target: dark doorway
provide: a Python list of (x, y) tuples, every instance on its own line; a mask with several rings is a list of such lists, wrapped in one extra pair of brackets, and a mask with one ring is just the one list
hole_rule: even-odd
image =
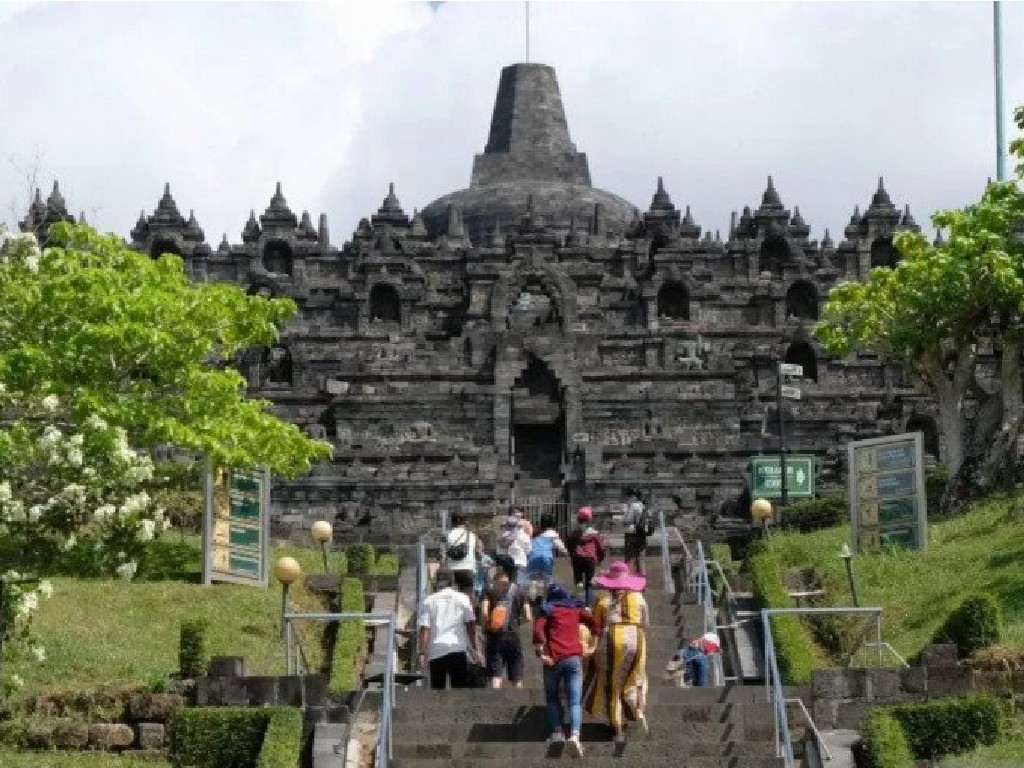
[(923, 450), (925, 454), (929, 454), (937, 461), (939, 460), (940, 444), (938, 430), (934, 421), (931, 417), (923, 415), (914, 415), (908, 420), (905, 431), (909, 433), (921, 431), (923, 434)]
[(777, 235), (772, 235), (765, 239), (760, 248), (760, 272), (770, 272), (777, 277), (782, 275), (785, 263), (789, 260), (789, 247), (785, 239)]
[(660, 289), (657, 299), (657, 308), (658, 316), (678, 320), (689, 320), (689, 296), (685, 286), (675, 282), (668, 282)]
[(285, 243), (280, 241), (276, 241), (267, 244), (264, 251), (263, 258), (263, 263), (264, 269), (268, 272), (278, 274), (292, 275), (292, 257), (290, 247)]
[(554, 484), (560, 483), (564, 427), (561, 418), (551, 424), (516, 424), (514, 428), (516, 468), (521, 479), (539, 481), (548, 481)]
[(791, 286), (787, 293), (786, 300), (786, 316), (806, 320), (818, 320), (818, 306), (817, 295), (813, 285), (805, 281), (798, 281)]
[(794, 342), (788, 349), (785, 355), (784, 362), (791, 364), (797, 364), (803, 366), (803, 378), (817, 381), (818, 377), (817, 372), (816, 356), (812, 347), (807, 342)]
[(879, 267), (893, 268), (898, 264), (899, 256), (894, 246), (891, 238), (878, 238), (872, 243), (871, 250), (871, 261), (870, 263), (872, 268)]

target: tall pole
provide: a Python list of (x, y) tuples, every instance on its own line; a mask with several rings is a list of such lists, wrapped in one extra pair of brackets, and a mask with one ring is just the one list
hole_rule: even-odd
[(528, 64), (530, 60), (529, 44), (530, 42), (530, 27), (529, 4), (528, 0), (524, 3), (525, 7), (525, 60)]
[(777, 403), (780, 458), (781, 486), (781, 505), (785, 506), (788, 500), (786, 468), (786, 451), (784, 430), (783, 391), (783, 382), (782, 363), (780, 362), (778, 366)]
[(995, 84), (995, 105), (997, 165), (997, 181), (1006, 181), (1006, 147), (1004, 133), (1003, 99), (1002, 56), (1001, 31), (1001, 4), (998, 0), (994, 0), (993, 5), (994, 64)]

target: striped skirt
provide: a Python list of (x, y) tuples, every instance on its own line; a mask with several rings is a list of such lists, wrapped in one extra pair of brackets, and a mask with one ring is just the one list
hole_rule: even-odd
[(648, 683), (646, 671), (646, 637), (642, 627), (634, 624), (611, 624), (601, 636), (597, 649), (588, 660), (584, 678), (584, 702), (587, 713), (592, 716), (605, 718), (614, 729), (621, 729), (626, 722), (635, 721), (638, 715), (645, 712)]

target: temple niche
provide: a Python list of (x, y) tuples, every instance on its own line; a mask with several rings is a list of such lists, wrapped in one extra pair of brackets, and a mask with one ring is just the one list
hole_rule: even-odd
[(270, 387), (284, 387), (291, 386), (293, 381), (293, 370), (291, 354), (284, 346), (272, 346), (265, 354), (262, 369), (262, 385)]
[[(864, 278), (865, 265), (892, 266), (898, 258), (891, 241), (899, 231), (917, 229), (908, 211), (895, 208), (881, 179), (863, 214), (859, 206), (835, 244), (826, 232), (819, 243), (795, 206), (790, 209), (770, 176), (764, 191), (746, 190), (758, 205), (737, 205), (737, 213), (709, 212), (724, 223), (701, 228), (691, 207), (674, 204), (664, 179), (652, 175), (653, 196), (646, 210), (592, 182), (587, 155), (572, 142), (554, 69), (540, 64), (518, 64), (502, 70), (486, 143), (474, 159), (467, 185), (407, 214), (392, 183), (377, 210), (333, 233), (326, 216), (293, 211), (278, 182), (262, 215), (253, 206), (235, 243), (225, 234), (212, 249), (194, 215), (182, 216), (167, 184), (153, 213), (141, 212), (130, 241), (141, 254), (178, 253), (193, 280), (234, 282), (254, 296), (291, 298), (299, 308), (276, 344), (246, 352), (239, 361), (253, 395), (271, 401), (274, 412), (334, 446), (333, 458), (303, 477), (274, 482), (273, 513), (291, 522), (332, 513), (344, 531), (358, 524), (361, 537), (382, 541), (411, 540), (439, 525), (440, 512), (456, 509), (490, 516), (513, 498), (562, 513), (583, 502), (605, 508), (636, 487), (661, 508), (714, 517), (745, 488), (749, 456), (777, 450), (775, 402), (779, 362), (803, 366), (802, 400), (785, 405), (787, 449), (817, 455), (825, 478), (842, 472), (838, 440), (877, 436), (877, 421), (864, 415), (883, 409), (886, 424), (922, 430), (930, 457), (942, 460), (930, 404), (900, 375), (868, 355), (835, 361), (816, 348), (809, 334), (832, 285)], [(70, 218), (57, 188), (47, 201), (38, 193), (22, 226), (33, 230)]]

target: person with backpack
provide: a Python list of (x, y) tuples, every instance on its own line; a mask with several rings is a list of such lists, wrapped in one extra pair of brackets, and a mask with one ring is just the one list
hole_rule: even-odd
[[(579, 599), (574, 597), (560, 584), (552, 582), (546, 592), (546, 600), (542, 603), (533, 627), (532, 637), (537, 655), (544, 664), (543, 676), (548, 719), (551, 732), (549, 744), (567, 744), (571, 755), (582, 758), (583, 750), (580, 741), (583, 710), (583, 658), (585, 651), (581, 626), (586, 628), (593, 637), (601, 634), (601, 626)], [(561, 695), (563, 687), (567, 704), (569, 732), (567, 743)]]
[(654, 533), (653, 519), (649, 510), (636, 493), (631, 492), (623, 519), (625, 531), (624, 540), (624, 561), (631, 566), (633, 573), (641, 576), (645, 576), (645, 559), (648, 537)]
[(441, 567), (451, 572), (457, 589), (469, 595), (473, 595), (475, 578), (478, 566), (478, 558), (484, 554), (482, 545), (477, 535), (468, 529), (465, 515), (456, 512), (451, 518), (453, 527), (448, 531), (441, 549)]
[(532, 543), (519, 518), (514, 515), (509, 515), (502, 524), (502, 528), (498, 538), (497, 553), (509, 558), (516, 567), (516, 573), (519, 578), (512, 577), (512, 581), (517, 583), (521, 588), (525, 588), (526, 561), (529, 557), (529, 552), (532, 547)]
[(541, 532), (532, 539), (531, 549), (526, 566), (527, 578), (535, 582), (540, 582), (543, 586), (543, 594), (552, 580), (554, 567), (554, 558), (556, 554), (569, 555), (568, 550), (555, 528), (555, 518), (550, 515), (542, 515), (540, 521)]
[(511, 685), (516, 688), (523, 688), (524, 668), (523, 652), (518, 630), (522, 623), (529, 623), (532, 619), (530, 607), (526, 601), (524, 592), (515, 583), (516, 567), (509, 557), (500, 555), (495, 558), (496, 568), (494, 579), (484, 594), (481, 606), (481, 614), (483, 618), (485, 665), (492, 689), (501, 689), (503, 669)]
[(566, 544), (570, 554), (576, 587), (582, 589), (586, 605), (591, 608), (593, 593), (591, 583), (598, 565), (604, 560), (606, 547), (603, 537), (591, 524), (593, 520), (593, 509), (585, 506), (580, 508), (577, 514), (577, 524), (567, 536)]

